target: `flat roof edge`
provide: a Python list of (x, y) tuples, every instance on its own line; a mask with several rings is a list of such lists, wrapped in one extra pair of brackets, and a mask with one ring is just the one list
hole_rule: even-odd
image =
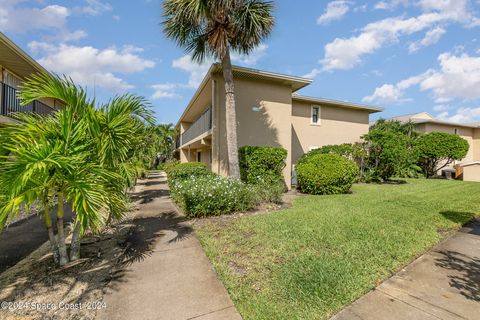
[(316, 97), (297, 95), (292, 95), (292, 100), (296, 100), (310, 102), (330, 104), (342, 106), (354, 109), (364, 110), (371, 111), (371, 113), (381, 112), (384, 111), (384, 108), (373, 106), (366, 105), (355, 103), (337, 100), (320, 98)]

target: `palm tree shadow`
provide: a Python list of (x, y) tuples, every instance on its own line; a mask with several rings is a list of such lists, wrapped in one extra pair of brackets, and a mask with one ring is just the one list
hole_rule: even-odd
[(474, 256), (473, 258), (458, 252), (447, 250), (449, 251), (440, 251), (441, 257), (436, 259), (436, 265), (449, 270), (456, 271), (454, 275), (449, 276), (450, 280), (449, 282), (450, 286), (457, 289), (467, 299), (480, 302), (480, 258)]
[(185, 223), (186, 218), (177, 215), (176, 211), (171, 211), (163, 214), (159, 217), (152, 217), (138, 218), (133, 221), (135, 227), (127, 239), (125, 247), (125, 254), (121, 258), (120, 264), (123, 266), (127, 266), (133, 263), (142, 261), (146, 258), (152, 255), (158, 242), (161, 238), (166, 236), (167, 232), (170, 231), (176, 235), (171, 239), (167, 240), (167, 243), (172, 243), (184, 240), (190, 236), (193, 230), (190, 226)]

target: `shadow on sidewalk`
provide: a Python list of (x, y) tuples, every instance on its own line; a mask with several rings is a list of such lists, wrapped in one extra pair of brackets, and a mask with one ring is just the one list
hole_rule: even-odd
[(173, 211), (163, 213), (160, 217), (152, 217), (138, 218), (133, 221), (135, 228), (134, 230), (127, 239), (127, 245), (124, 258), (122, 262), (123, 265), (128, 265), (132, 263), (141, 261), (148, 257), (153, 253), (156, 243), (161, 237), (165, 235), (165, 231), (172, 231), (176, 233), (176, 236), (167, 242), (170, 243), (180, 241), (190, 236), (193, 230), (190, 226), (181, 223), (186, 222), (186, 219), (177, 215), (177, 213)]
[(446, 269), (456, 271), (455, 275), (449, 275), (450, 280), (449, 283), (451, 287), (458, 289), (460, 293), (469, 300), (480, 301), (480, 258), (475, 257), (473, 258), (458, 252), (452, 251), (440, 251), (441, 257), (436, 259), (436, 265)]

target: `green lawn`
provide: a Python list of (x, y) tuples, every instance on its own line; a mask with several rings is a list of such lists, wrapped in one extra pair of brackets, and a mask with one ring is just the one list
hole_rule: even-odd
[(244, 319), (326, 319), (365, 293), (441, 240), (449, 230), (454, 230), (480, 212), (480, 183), (439, 180), (409, 180), (405, 185), (354, 185), (353, 194), (332, 196), (303, 196), (295, 200), (293, 208), (273, 213), (236, 219), (227, 224), (204, 224), (196, 227), (204, 248)]

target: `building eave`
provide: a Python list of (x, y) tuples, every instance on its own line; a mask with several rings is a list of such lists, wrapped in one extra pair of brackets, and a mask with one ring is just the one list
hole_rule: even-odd
[(310, 103), (316, 103), (320, 105), (324, 104), (331, 105), (338, 107), (368, 111), (370, 113), (375, 113), (384, 111), (384, 108), (379, 107), (360, 104), (350, 102), (328, 99), (321, 98), (306, 96), (298, 95), (294, 94), (296, 95), (292, 95), (292, 100), (305, 102)]
[[(28, 65), (34, 73), (49, 73), (47, 70), (31, 57), (11, 40), (4, 34), (0, 31), (0, 45), (2, 45), (10, 52), (14, 55), (22, 59), (24, 63)], [(24, 78), (27, 77), (28, 73), (33, 73), (31, 72), (19, 72), (16, 70), (11, 70)], [(9, 68), (10, 66), (5, 63), (5, 67)], [(1, 59), (0, 62), (1, 64)]]
[[(288, 75), (249, 68), (237, 66), (232, 66), (233, 75), (239, 77), (260, 80), (267, 80), (276, 81), (292, 87), (292, 92), (297, 91), (312, 83), (313, 80), (305, 78)], [(203, 89), (214, 74), (218, 74), (222, 72), (221, 64), (217, 63), (213, 63), (210, 67), (202, 81), (185, 109), (177, 122), (176, 127), (178, 128), (182, 119), (184, 119), (187, 114)]]

